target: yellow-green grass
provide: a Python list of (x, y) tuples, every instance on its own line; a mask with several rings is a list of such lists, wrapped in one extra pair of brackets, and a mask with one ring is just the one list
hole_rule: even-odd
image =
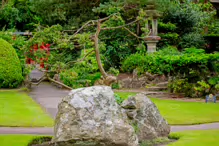
[(201, 131), (189, 131), (173, 133), (170, 134), (170, 137), (176, 137), (180, 139), (175, 142), (168, 144), (168, 146), (218, 146), (219, 144), (219, 130), (203, 130)]
[(41, 137), (42, 136), (28, 135), (0, 135), (0, 146), (27, 146), (29, 142), (33, 139), (37, 137)]
[(23, 127), (49, 127), (53, 126), (53, 119), (31, 98), (25, 93), (23, 93), (12, 91), (3, 92), (0, 92), (0, 126), (7, 126), (14, 127), (12, 126)]
[[(151, 100), (155, 103), (159, 110), (162, 116), (167, 120), (169, 124), (174, 125), (184, 125), (199, 124), (206, 123), (219, 122), (219, 104), (210, 103), (194, 102), (189, 102), (173, 100), (167, 100), (155, 98), (151, 98)], [(135, 93), (119, 92), (115, 93), (118, 94), (121, 98), (125, 99), (129, 96), (137, 94)]]

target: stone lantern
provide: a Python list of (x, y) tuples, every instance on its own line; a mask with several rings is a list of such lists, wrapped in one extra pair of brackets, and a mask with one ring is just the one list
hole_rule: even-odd
[(150, 29), (150, 33), (149, 36), (146, 36), (145, 41), (147, 45), (147, 52), (150, 53), (156, 52), (156, 47), (158, 42), (161, 38), (158, 35), (158, 19), (160, 16), (159, 12), (155, 9), (155, 4), (152, 2), (148, 3), (147, 5), (145, 13), (146, 11), (146, 17), (149, 21), (147, 26), (146, 26), (149, 31)]

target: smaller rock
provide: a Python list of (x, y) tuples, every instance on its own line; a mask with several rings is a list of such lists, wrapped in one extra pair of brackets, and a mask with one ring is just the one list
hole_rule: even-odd
[(126, 113), (130, 120), (129, 120), (131, 125), (133, 125), (137, 135), (140, 142), (146, 140), (150, 140), (155, 139), (159, 137), (168, 137), (168, 136), (170, 132), (170, 127), (167, 122), (161, 115), (155, 104), (146, 96), (142, 94), (138, 94), (135, 96), (131, 97), (123, 102), (122, 106), (126, 111)]
[(147, 78), (147, 79), (151, 81), (155, 79), (155, 75), (153, 75), (150, 73), (146, 72), (145, 75)]
[(128, 78), (130, 77), (126, 78), (122, 80), (119, 81), (121, 85), (121, 88), (132, 88), (132, 78)]

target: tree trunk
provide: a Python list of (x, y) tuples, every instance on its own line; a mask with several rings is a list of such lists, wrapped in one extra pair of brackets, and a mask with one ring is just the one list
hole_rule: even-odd
[(101, 58), (100, 58), (99, 43), (98, 44), (99, 39), (99, 37), (98, 39), (101, 29), (101, 23), (99, 20), (97, 23), (97, 28), (96, 33), (94, 38), (95, 46), (95, 50), (96, 58), (98, 65), (100, 71), (104, 78), (108, 77), (107, 76), (107, 74), (104, 69), (102, 65)]
[(97, 23), (97, 28), (95, 36), (94, 35), (95, 49), (96, 58), (98, 65), (98, 67), (103, 77), (103, 84), (109, 86), (110, 86), (117, 81), (117, 78), (115, 76), (107, 75), (107, 74), (104, 69), (102, 65), (101, 59), (100, 57), (99, 44), (98, 40), (99, 42), (99, 36), (101, 29), (101, 23), (100, 19)]

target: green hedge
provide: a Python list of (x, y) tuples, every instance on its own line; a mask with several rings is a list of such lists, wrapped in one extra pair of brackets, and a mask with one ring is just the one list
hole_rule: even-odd
[(22, 83), (23, 79), (21, 65), (15, 50), (9, 43), (4, 40), (0, 38), (0, 88), (15, 88), (19, 86)]
[(203, 97), (210, 93), (218, 93), (219, 89), (219, 53), (210, 54), (206, 54), (204, 50), (200, 49), (192, 48), (185, 49), (183, 52), (179, 52), (179, 51), (173, 48), (168, 48), (152, 54), (134, 54), (127, 58), (124, 62), (122, 66), (123, 71), (127, 72), (131, 72), (135, 69), (137, 69), (139, 74), (142, 74), (146, 72), (149, 72), (153, 74), (164, 74), (172, 77), (172, 80), (169, 80), (169, 84), (168, 87), (171, 92), (178, 93), (185, 93), (185, 96), (190, 97)]
[(155, 74), (184, 74), (190, 76), (193, 72), (197, 73), (201, 73), (203, 76), (205, 72), (211, 71), (212, 67), (212, 62), (214, 66), (218, 68), (217, 65), (219, 62), (219, 53), (212, 54), (208, 54), (204, 53), (204, 50), (200, 49), (191, 48), (185, 49), (185, 51), (184, 52), (180, 52), (175, 49), (171, 48), (167, 48), (167, 49), (162, 50), (153, 54), (134, 54), (128, 57), (123, 63), (122, 67), (123, 71), (127, 72), (131, 72), (135, 69), (137, 68), (140, 73), (149, 72)]

